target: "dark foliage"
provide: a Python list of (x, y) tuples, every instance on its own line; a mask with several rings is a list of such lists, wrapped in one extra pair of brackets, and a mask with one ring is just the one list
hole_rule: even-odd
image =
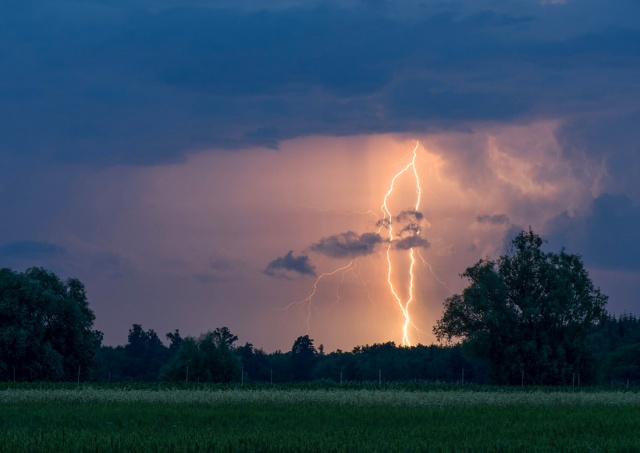
[(605, 298), (591, 284), (579, 258), (573, 255), (544, 253), (540, 250), (541, 240), (531, 232), (517, 236), (513, 251), (496, 262), (482, 260), (462, 274), (473, 282), (463, 293), (448, 299), (438, 328), (442, 329), (446, 320), (449, 331), (439, 330), (444, 338), (461, 337), (467, 339), (460, 344), (402, 347), (390, 342), (356, 347), (346, 353), (340, 350), (327, 353), (307, 335), (298, 337), (289, 351), (268, 353), (250, 343), (235, 347), (238, 338), (225, 326), (195, 337), (182, 337), (178, 330), (166, 334), (167, 346), (153, 329), (146, 330), (139, 324), (132, 324), (126, 346), (100, 346), (102, 334), (92, 329), (94, 317), (88, 305), (83, 285), (73, 278), (64, 282), (48, 271), (37, 267), (21, 273), (0, 269), (0, 380), (17, 380), (76, 381), (80, 369), (80, 380), (132, 382), (165, 381), (169, 382), (258, 383), (300, 382), (318, 380), (337, 383), (362, 382), (434, 382), (483, 384), (498, 381), (496, 374), (509, 377), (507, 383), (520, 385), (525, 370), (524, 384), (571, 384), (586, 383), (640, 385), (640, 319), (633, 315), (609, 316), (604, 313)]
[(42, 268), (30, 268), (22, 274), (5, 268), (0, 270), (0, 380), (34, 381), (38, 380), (59, 381), (91, 378), (95, 354), (102, 341), (102, 334), (92, 329), (95, 316), (89, 307), (84, 286), (78, 279), (61, 280), (58, 276)]
[(493, 382), (504, 384), (566, 385), (573, 382), (577, 373), (586, 382), (595, 382), (595, 357), (589, 346), (588, 337), (590, 331), (604, 319), (607, 299), (592, 283), (579, 256), (568, 254), (563, 250), (559, 253), (542, 252), (542, 239), (530, 230), (521, 233), (513, 239), (511, 252), (500, 257), (497, 261), (481, 260), (462, 274), (471, 284), (461, 292), (447, 299), (444, 304), (444, 313), (433, 329), (438, 339), (462, 338), (465, 345), (490, 362)]

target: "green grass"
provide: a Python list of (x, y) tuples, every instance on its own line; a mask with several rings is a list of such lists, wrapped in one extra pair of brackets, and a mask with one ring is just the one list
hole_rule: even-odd
[(315, 388), (288, 388), (239, 390), (201, 387), (189, 390), (93, 388), (65, 389), (61, 386), (40, 389), (30, 388), (0, 390), (0, 451), (361, 451), (640, 451), (640, 393), (593, 391), (588, 392), (530, 391), (503, 388), (496, 392), (432, 388), (422, 392), (394, 389), (379, 390), (367, 388), (347, 390)]

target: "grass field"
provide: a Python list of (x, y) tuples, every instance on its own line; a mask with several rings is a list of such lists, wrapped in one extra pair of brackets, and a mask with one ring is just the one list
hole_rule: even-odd
[(634, 391), (593, 389), (579, 390), (438, 387), (434, 386), (352, 386), (347, 389), (334, 386), (262, 387), (243, 388), (198, 386), (187, 389), (175, 389), (158, 386), (135, 386), (126, 389), (114, 386), (79, 387), (47, 385), (40, 387), (33, 385), (0, 387), (0, 450), (5, 451), (358, 451), (640, 451), (640, 393)]

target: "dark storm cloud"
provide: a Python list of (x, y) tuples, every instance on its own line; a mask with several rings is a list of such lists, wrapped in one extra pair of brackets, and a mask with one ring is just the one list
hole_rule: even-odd
[(409, 236), (393, 241), (393, 248), (401, 250), (408, 250), (412, 248), (426, 248), (430, 246), (429, 242), (424, 238), (416, 234), (416, 235)]
[(415, 219), (416, 221), (420, 221), (424, 219), (424, 214), (418, 211), (414, 210), (404, 210), (406, 211), (401, 211), (399, 215), (395, 217), (396, 221), (400, 222), (402, 221), (411, 220)]
[(387, 101), (390, 114), (398, 119), (451, 121), (464, 120), (507, 120), (512, 119), (530, 110), (532, 106), (531, 100), (513, 97), (503, 93), (496, 87), (483, 92), (479, 92), (468, 89), (458, 89), (446, 87), (434, 88), (429, 80), (400, 80), (389, 90)]
[[(395, 249), (404, 250), (408, 250), (412, 248), (426, 248), (430, 246), (429, 242), (425, 238), (421, 236), (424, 227), (423, 223), (424, 219), (424, 215), (421, 211), (411, 210), (400, 211), (402, 212), (393, 218), (394, 224), (393, 228), (397, 239), (392, 240), (392, 245)], [(387, 218), (377, 222), (377, 226), (387, 228), (391, 225)]]
[(640, 223), (640, 206), (625, 195), (603, 194), (593, 201), (590, 212), (586, 214), (572, 216), (566, 212), (551, 221), (549, 227), (551, 231), (549, 242), (556, 246), (565, 246), (569, 252), (582, 254), (587, 266), (610, 269), (640, 270), (640, 243), (638, 239), (638, 227)]
[[(424, 216), (421, 212), (413, 210), (406, 210), (401, 212), (396, 216), (392, 218), (394, 223), (400, 223), (400, 227), (394, 227), (396, 233), (402, 235), (405, 233), (413, 234), (414, 233), (419, 233), (421, 227), (420, 224), (424, 218)], [(391, 224), (390, 220), (387, 217), (376, 222), (377, 227), (389, 228)]]
[(0, 246), (0, 258), (26, 259), (43, 258), (65, 255), (67, 253), (66, 249), (55, 244), (47, 242), (25, 240), (13, 242)]
[(467, 127), (469, 122), (574, 113), (598, 101), (615, 111), (619, 103), (638, 101), (637, 76), (640, 69), (640, 33), (637, 22), (629, 19), (640, 14), (639, 2), (620, 0), (603, 11), (595, 1), (570, 2), (562, 5), (522, 4), (500, 1), (479, 5), (474, 2), (433, 2), (415, 5), (410, 2), (247, 2), (241, 7), (234, 2), (168, 1), (103, 2), (99, 0), (59, 2), (6, 0), (0, 4), (0, 106), (0, 152), (73, 162), (155, 164), (183, 158), (185, 152), (209, 147), (234, 148), (256, 145), (276, 147), (279, 140), (312, 134), (338, 135)]
[(287, 272), (294, 272), (303, 275), (315, 276), (315, 270), (313, 265), (311, 264), (310, 259), (307, 255), (294, 256), (292, 250), (285, 255), (277, 258), (270, 262), (264, 270), (263, 273), (271, 277), (282, 278), (289, 279)]
[[(635, 109), (630, 112), (600, 115), (596, 119), (583, 116), (565, 123), (558, 133), (558, 137), (565, 146), (565, 152), (571, 157), (584, 153), (595, 160), (599, 160), (604, 158), (608, 174), (604, 177), (608, 189), (613, 192), (624, 192), (632, 196), (636, 199), (640, 199), (640, 144), (640, 110)], [(594, 177), (587, 173), (585, 168), (577, 163), (574, 171), (583, 178)], [(578, 157), (575, 161), (580, 162)]]
[(348, 231), (343, 233), (321, 238), (318, 242), (313, 244), (310, 248), (313, 251), (335, 258), (355, 258), (361, 256), (365, 256), (375, 252), (376, 246), (385, 241), (378, 233), (365, 233), (360, 235), (352, 231)]
[(499, 225), (506, 225), (510, 224), (510, 218), (505, 214), (500, 214), (492, 215), (485, 214), (476, 216), (476, 222), (484, 224)]
[[(423, 224), (424, 216), (421, 212), (413, 210), (407, 210), (402, 212), (394, 218), (395, 223), (400, 224), (394, 228), (396, 234), (402, 239), (406, 239), (412, 237), (419, 236), (423, 228)], [(410, 246), (406, 248), (412, 248)]]

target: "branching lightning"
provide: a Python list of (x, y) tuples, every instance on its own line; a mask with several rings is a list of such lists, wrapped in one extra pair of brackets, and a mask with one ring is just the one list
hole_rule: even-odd
[[(285, 311), (297, 305), (306, 308), (306, 319), (307, 335), (310, 329), (311, 311), (314, 307), (312, 300), (316, 293), (318, 285), (322, 279), (336, 274), (342, 271), (342, 281), (344, 278), (344, 274), (353, 270), (357, 265), (357, 260), (352, 259), (348, 265), (340, 267), (330, 272), (326, 272), (319, 275), (316, 279), (309, 294), (304, 299), (290, 303), (284, 309)], [(338, 284), (337, 293), (337, 301), (339, 301), (340, 295), (339, 290), (339, 286)]]
[(404, 319), (402, 331), (403, 335), (402, 339), (403, 345), (407, 346), (411, 345), (408, 334), (409, 325), (414, 325), (411, 319), (409, 308), (414, 296), (414, 278), (415, 254), (413, 246), (409, 250), (410, 263), (409, 272), (409, 293), (408, 298), (404, 301), (395, 289), (393, 282), (393, 266), (391, 256), (391, 251), (394, 240), (393, 217), (387, 203), (394, 190), (394, 186), (398, 178), (412, 169), (415, 180), (417, 197), (416, 195), (415, 211), (418, 212), (421, 200), (421, 188), (420, 181), (416, 166), (417, 152), (420, 144), (417, 141), (413, 151), (413, 157), (410, 163), (396, 173), (392, 179), (388, 190), (384, 197), (381, 209), (383, 216), (383, 222), (380, 224), (388, 226), (388, 243), (386, 253), (388, 267), (387, 280), (391, 292), (402, 312)]
[[(420, 143), (416, 142), (410, 161), (393, 176), (380, 206), (382, 216), (371, 210), (346, 213), (332, 208), (323, 208), (307, 206), (307, 208), (334, 212), (345, 215), (371, 215), (376, 218), (377, 234), (381, 238), (380, 244), (387, 249), (380, 251), (380, 255), (386, 257), (386, 280), (389, 290), (403, 317), (402, 330), (402, 345), (411, 346), (409, 331), (413, 329), (418, 335), (424, 334), (411, 318), (410, 307), (416, 296), (416, 263), (418, 258), (427, 266), (440, 284), (446, 286), (436, 275), (420, 253), (420, 248), (428, 244), (422, 236), (423, 215), (419, 210), (422, 200), (422, 189), (417, 167), (418, 153)], [(367, 284), (361, 273), (361, 265), (356, 256), (345, 265), (319, 275), (305, 298), (291, 303), (283, 309), (288, 310), (294, 307), (301, 307), (308, 334), (310, 329), (312, 310), (318, 311), (313, 301), (322, 280), (340, 273), (340, 279), (337, 283), (335, 301), (330, 307), (331, 309), (341, 301), (341, 286), (344, 282), (347, 273), (352, 273), (365, 288), (369, 301), (375, 305)], [(408, 210), (394, 216), (389, 204), (400, 178), (410, 175), (415, 188), (415, 204)], [(394, 264), (393, 251), (408, 251), (409, 265), (407, 273), (402, 272)], [(398, 287), (408, 288), (399, 292)], [(376, 275), (380, 276), (376, 265)]]

